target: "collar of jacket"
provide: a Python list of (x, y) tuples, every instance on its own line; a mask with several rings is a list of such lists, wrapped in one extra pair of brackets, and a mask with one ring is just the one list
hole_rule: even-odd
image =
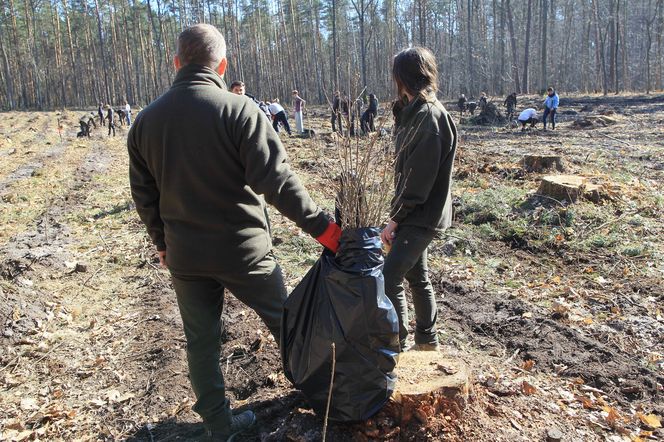
[(422, 107), (426, 105), (432, 106), (435, 101), (435, 97), (432, 97), (425, 99), (420, 96), (416, 97), (402, 108), (399, 115), (398, 122), (399, 126), (405, 127), (412, 122), (412, 120)]
[(215, 85), (223, 90), (227, 90), (227, 87), (223, 79), (211, 68), (206, 66), (195, 64), (189, 64), (179, 69), (173, 82), (172, 87), (180, 86), (186, 84), (204, 84), (206, 83)]

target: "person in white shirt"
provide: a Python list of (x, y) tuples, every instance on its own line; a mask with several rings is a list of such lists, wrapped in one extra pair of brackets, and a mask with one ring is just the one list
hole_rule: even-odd
[(128, 101), (125, 100), (125, 105), (124, 107), (126, 120), (128, 125), (131, 125), (131, 108), (128, 102)]
[(278, 99), (274, 99), (274, 100), (268, 107), (269, 111), (272, 116), (273, 123), (273, 127), (278, 134), (279, 130), (279, 123), (282, 123), (287, 132), (290, 137), (291, 131), (285, 111), (283, 107), (279, 103)]
[(527, 108), (520, 113), (518, 120), (522, 126), (522, 131), (526, 131), (526, 125), (529, 124), (531, 128), (534, 128), (537, 123), (538, 123), (537, 112), (534, 108)]

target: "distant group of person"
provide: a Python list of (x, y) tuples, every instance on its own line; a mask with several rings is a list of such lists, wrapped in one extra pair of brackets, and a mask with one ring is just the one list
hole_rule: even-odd
[[(246, 86), (244, 82), (237, 80), (230, 84), (229, 91), (237, 95), (243, 95), (251, 99), (259, 108), (271, 122), (275, 131), (279, 134), (281, 126), (291, 136), (292, 132), (285, 108), (281, 105), (279, 99), (275, 98), (271, 101), (262, 101), (251, 95), (246, 93)], [(299, 135), (305, 133), (304, 124), (304, 110), (306, 102), (299, 94), (298, 90), (292, 90), (294, 117), (296, 125), (296, 131)]]
[[(353, 136), (359, 133), (365, 134), (376, 131), (375, 122), (378, 111), (378, 100), (375, 94), (371, 93), (368, 96), (368, 103), (365, 110), (364, 108), (365, 104), (363, 99), (359, 97), (353, 100), (346, 94), (339, 91), (335, 91), (332, 106), (332, 112), (330, 120), (333, 132), (344, 133), (344, 125), (347, 126), (349, 134)], [(357, 122), (359, 122), (359, 132), (358, 131)]]
[(458, 100), (457, 105), (461, 116), (463, 116), (464, 111), (468, 111), (472, 116), (478, 107), (479, 107), (481, 111), (485, 109), (488, 104), (488, 97), (486, 92), (482, 92), (480, 97), (478, 101), (472, 100), (468, 100), (465, 95), (466, 94), (461, 94)]
[(99, 103), (96, 114), (93, 112), (85, 113), (79, 120), (80, 130), (77, 134), (78, 138), (91, 136), (91, 130), (97, 128), (97, 123), (94, 119), (99, 118), (99, 126), (108, 127), (108, 136), (115, 136), (116, 123), (122, 126), (126, 123), (129, 127), (131, 124), (131, 107), (126, 99), (123, 106), (115, 108), (109, 104)]
[[(336, 91), (333, 98), (331, 122), (333, 132), (343, 133), (345, 126), (350, 135), (363, 134), (376, 131), (375, 122), (378, 111), (378, 100), (375, 94), (369, 93), (366, 108), (363, 99), (359, 97), (353, 101), (346, 94)], [(230, 84), (229, 91), (238, 95), (243, 95), (251, 99), (263, 112), (271, 122), (274, 129), (278, 133), (282, 127), (291, 136), (292, 131), (287, 112), (277, 97), (268, 102), (260, 100), (246, 92), (246, 86), (244, 82), (237, 80)], [(305, 134), (304, 119), (304, 111), (306, 102), (300, 95), (298, 90), (292, 90), (293, 115), (295, 122), (295, 131), (299, 134)]]
[[(559, 96), (553, 87), (547, 88), (547, 95), (543, 103), (544, 110), (542, 115), (543, 129), (547, 131), (547, 122), (550, 123), (551, 130), (555, 130), (556, 122), (556, 115), (559, 104)], [(458, 109), (462, 118), (464, 111), (469, 111), (472, 116), (478, 107), (483, 111), (489, 103), (487, 93), (482, 92), (479, 101), (469, 101), (464, 94), (461, 94), (457, 102)], [(537, 109), (533, 108), (527, 108), (519, 113), (517, 120), (522, 126), (522, 131), (525, 131), (527, 126), (534, 128), (539, 121)], [(507, 96), (503, 103), (506, 108), (506, 112), (508, 121), (512, 121), (516, 112), (517, 106), (517, 93), (514, 92)]]

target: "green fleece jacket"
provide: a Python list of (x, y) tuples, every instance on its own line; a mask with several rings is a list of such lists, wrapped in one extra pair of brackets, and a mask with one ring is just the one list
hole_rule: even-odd
[(435, 97), (425, 101), (420, 98), (416, 98), (402, 108), (398, 114), (395, 129), (396, 156), (395, 167), (395, 196), (392, 201), (392, 219), (400, 225), (412, 225), (434, 230), (441, 230), (451, 226), (452, 216), (451, 185), (453, 164), (457, 145), (457, 131), (454, 122), (442, 104)]
[(179, 70), (170, 90), (153, 102), (138, 115), (128, 135), (131, 192), (138, 212), (158, 250), (166, 250), (169, 269), (175, 273), (203, 275), (244, 270), (264, 257), (272, 247), (265, 203), (260, 195), (306, 232), (315, 237), (320, 236), (329, 224), (328, 216), (318, 208), (288, 164), (285, 150), (278, 136), (258, 107), (249, 98), (230, 93), (219, 75), (210, 68), (197, 65), (187, 65)]

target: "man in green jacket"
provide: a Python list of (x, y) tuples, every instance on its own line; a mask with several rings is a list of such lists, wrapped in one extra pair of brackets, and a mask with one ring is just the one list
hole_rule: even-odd
[(265, 200), (328, 248), (336, 252), (340, 230), (313, 201), (287, 162), (285, 150), (278, 136), (258, 108), (249, 98), (228, 92), (222, 78), (227, 66), (225, 41), (220, 32), (212, 25), (198, 24), (183, 31), (178, 38), (175, 66), (178, 71), (171, 89), (138, 114), (128, 136), (131, 192), (138, 212), (158, 252), (161, 263), (170, 270), (185, 331), (190, 378), (197, 400), (193, 408), (203, 419), (208, 435), (213, 440), (229, 440), (254, 424), (255, 417), (251, 410), (235, 415), (231, 411), (219, 365), (221, 333), (221, 314), (225, 289), (258, 313), (278, 342), (282, 304), (287, 295), (281, 271), (273, 256)]

